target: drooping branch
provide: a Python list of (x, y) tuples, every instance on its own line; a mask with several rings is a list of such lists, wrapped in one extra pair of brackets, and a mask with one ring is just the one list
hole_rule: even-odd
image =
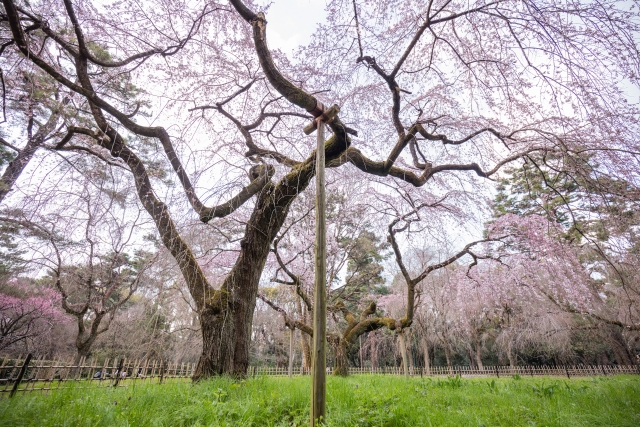
[(250, 158), (255, 156), (273, 159), (284, 165), (292, 167), (299, 165), (300, 163), (278, 152), (261, 148), (256, 145), (250, 132), (250, 130), (260, 125), (260, 124), (265, 118), (270, 116), (279, 118), (286, 115), (299, 116), (299, 113), (266, 113), (263, 111), (257, 121), (250, 125), (245, 126), (239, 120), (222, 108), (222, 105), (217, 104), (214, 106), (195, 107), (198, 109), (209, 107), (218, 111), (233, 123), (234, 123), (242, 135), (249, 150), (245, 154), (245, 156)]
[(273, 243), (273, 251), (276, 257), (276, 259), (280, 267), (292, 280), (292, 282), (282, 282), (280, 283), (290, 284), (295, 286), (296, 292), (300, 297), (303, 301), (309, 313), (313, 311), (313, 306), (311, 302), (309, 297), (302, 287), (302, 282), (300, 277), (291, 272), (287, 266), (283, 261), (279, 253), (278, 248), (278, 239), (275, 239)]
[[(321, 116), (327, 108), (311, 94), (298, 87), (295, 86), (279, 71), (274, 62), (267, 44), (266, 35), (266, 28), (267, 22), (264, 13), (260, 12), (256, 14), (249, 9), (241, 0), (229, 0), (241, 17), (252, 25), (254, 45), (262, 69), (270, 84), (283, 96), (290, 102), (299, 107), (303, 108), (315, 117)], [(334, 120), (330, 123), (330, 127), (339, 138), (340, 152), (347, 148), (350, 145), (351, 141), (348, 135), (347, 128), (336, 115)]]
[(177, 40), (176, 44), (161, 48), (153, 48), (130, 56), (124, 59), (116, 61), (104, 60), (96, 57), (87, 46), (82, 32), (77, 30), (80, 26), (70, 1), (65, 0), (65, 8), (76, 33), (78, 44), (77, 48), (51, 29), (48, 23), (40, 19), (23, 8), (17, 6), (17, 10), (30, 18), (34, 23), (31, 27), (42, 30), (46, 35), (52, 39), (71, 55), (75, 58), (81, 55), (88, 59), (93, 64), (107, 68), (115, 68), (122, 67), (138, 60), (144, 61), (155, 55), (160, 55), (164, 57), (171, 56), (179, 52), (193, 37), (198, 31), (204, 18), (213, 12), (221, 10), (228, 11), (228, 9), (217, 7), (207, 11), (208, 5), (205, 5), (202, 12), (195, 18), (187, 35)]
[[(413, 321), (415, 311), (416, 299), (416, 287), (422, 281), (432, 272), (446, 267), (454, 263), (465, 256), (472, 256), (474, 266), (477, 262), (477, 258), (488, 258), (471, 251), (474, 246), (484, 243), (501, 241), (504, 237), (482, 239), (469, 243), (462, 249), (453, 255), (441, 262), (429, 265), (421, 272), (416, 276), (412, 278), (403, 260), (402, 254), (396, 238), (396, 234), (406, 230), (412, 221), (411, 217), (418, 214), (423, 208), (439, 206), (443, 200), (440, 200), (434, 203), (422, 203), (410, 212), (395, 219), (388, 225), (388, 240), (392, 247), (396, 262), (405, 280), (407, 286), (406, 303), (406, 312), (405, 316), (401, 321), (401, 328), (410, 326)], [(404, 227), (395, 228), (401, 222), (405, 222)]]
[(411, 171), (394, 166), (389, 166), (388, 161), (374, 161), (368, 158), (359, 150), (353, 147), (349, 147), (344, 155), (338, 161), (333, 163), (332, 166), (338, 166), (348, 161), (362, 171), (377, 176), (391, 176), (407, 182), (417, 187), (420, 187), (427, 183), (435, 174), (450, 171), (471, 171), (484, 178), (489, 178), (496, 173), (505, 165), (521, 158), (526, 154), (538, 151), (545, 151), (544, 147), (534, 147), (513, 155), (507, 157), (496, 163), (494, 167), (488, 170), (484, 170), (481, 166), (476, 163), (462, 164), (448, 164), (433, 166), (428, 163), (424, 165), (424, 170), (422, 174), (418, 175)]
[(12, 0), (3, 0), (13, 34), (19, 48), (23, 54), (55, 79), (73, 91), (86, 97), (93, 106), (104, 110), (115, 117), (123, 126), (133, 133), (143, 136), (157, 138), (161, 143), (169, 161), (184, 189), (189, 202), (199, 215), (213, 218), (212, 212), (222, 216), (227, 215), (247, 200), (259, 191), (258, 184), (265, 181), (252, 182), (230, 201), (216, 207), (208, 208), (201, 202), (174, 148), (168, 132), (162, 127), (150, 127), (137, 124), (125, 113), (119, 110), (98, 96), (93, 88), (87, 72), (88, 57), (82, 52), (88, 51), (82, 30), (75, 15), (71, 1), (65, 0), (65, 7), (73, 25), (80, 49), (74, 57), (80, 84), (76, 84), (63, 76), (53, 67), (29, 49), (20, 21), (18, 11)]
[(312, 337), (313, 335), (313, 328), (298, 320), (291, 318), (284, 309), (283, 309), (270, 300), (262, 293), (258, 293), (257, 297), (283, 316), (286, 325), (291, 329), (297, 328), (308, 335)]
[(265, 164), (260, 164), (251, 168), (249, 175), (252, 180), (250, 184), (246, 186), (235, 196), (230, 200), (220, 205), (211, 208), (205, 207), (200, 211), (200, 218), (202, 222), (206, 223), (215, 218), (220, 218), (228, 215), (233, 212), (253, 196), (264, 188), (266, 184), (270, 181), (275, 172), (275, 168), (271, 165)]
[(536, 289), (540, 292), (555, 305), (561, 309), (570, 313), (577, 314), (584, 316), (590, 317), (606, 324), (618, 326), (625, 330), (632, 331), (640, 331), (640, 324), (630, 323), (626, 323), (619, 320), (603, 316), (591, 311), (578, 309), (572, 305), (566, 302), (559, 301), (554, 296), (549, 293), (539, 289)]

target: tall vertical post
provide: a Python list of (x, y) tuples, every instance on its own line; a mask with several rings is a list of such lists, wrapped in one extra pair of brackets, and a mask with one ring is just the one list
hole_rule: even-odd
[(318, 117), (317, 122), (316, 178), (316, 233), (315, 256), (315, 276), (313, 336), (312, 379), (311, 410), (311, 427), (315, 427), (324, 423), (326, 410), (326, 351), (325, 347), (326, 337), (326, 229), (325, 206), (325, 182), (324, 175), (325, 169), (324, 124)]

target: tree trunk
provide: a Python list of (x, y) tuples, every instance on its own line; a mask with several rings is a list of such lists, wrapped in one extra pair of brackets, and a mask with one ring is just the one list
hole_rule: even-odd
[(200, 314), (200, 322), (203, 346), (202, 352), (193, 375), (194, 380), (233, 372), (233, 352), (235, 345), (233, 338), (234, 336), (234, 320), (227, 309), (222, 313), (217, 313), (213, 314), (206, 311)]
[(451, 351), (449, 347), (448, 343), (445, 342), (443, 346), (444, 348), (446, 360), (447, 365), (451, 373), (453, 372), (452, 368)]
[(475, 345), (475, 352), (476, 362), (478, 369), (483, 370), (484, 370), (484, 368), (482, 360), (482, 344), (480, 338), (476, 334)]
[[(311, 368), (311, 356), (310, 337), (304, 333), (300, 333), (302, 348), (302, 362), (301, 360), (303, 374), (305, 372), (310, 372)], [(298, 312), (299, 312), (304, 324), (309, 324), (308, 317), (308, 313), (306, 307), (307, 306), (303, 307), (301, 303), (301, 297), (298, 295), (296, 295), (296, 305)]]
[(310, 372), (311, 368), (311, 349), (310, 345), (309, 338), (306, 334), (301, 334), (302, 346), (303, 352), (302, 356), (303, 356), (302, 364), (303, 366), (304, 372)]
[(104, 317), (104, 313), (96, 313), (92, 323), (88, 331), (84, 322), (84, 313), (76, 313), (70, 312), (69, 314), (75, 315), (78, 328), (75, 343), (77, 351), (76, 359), (76, 365), (82, 357), (87, 357), (93, 344), (100, 333), (105, 331), (107, 329), (99, 330), (99, 327)]
[(378, 345), (377, 336), (373, 334), (368, 335), (372, 341), (370, 347), (370, 357), (371, 361), (372, 369), (376, 370), (379, 366), (378, 359)]
[(511, 342), (509, 342), (507, 352), (507, 354), (509, 362), (511, 368), (515, 368), (517, 365), (517, 361)]
[(431, 375), (430, 363), (430, 359), (428, 343), (426, 339), (427, 338), (423, 336), (421, 339), (421, 343), (423, 352), (424, 364), (425, 374), (427, 375)]
[(92, 345), (95, 340), (95, 336), (83, 342), (78, 341), (77, 339), (76, 344), (77, 352), (74, 361), (74, 365), (78, 365), (82, 358), (88, 357)]
[(295, 328), (291, 328), (290, 331), (289, 353), (289, 355), (288, 376), (291, 378), (293, 375), (294, 353), (294, 346)]
[(403, 330), (398, 331), (399, 345), (402, 358), (403, 369), (405, 377), (409, 377), (409, 372), (408, 357), (407, 352), (405, 335)]
[(349, 346), (345, 340), (341, 339), (336, 345), (333, 345), (335, 357), (335, 362), (333, 374), (337, 376), (348, 376), (349, 372), (348, 352)]
[(475, 367), (476, 365), (476, 358), (475, 353), (471, 347), (470, 346), (466, 348), (467, 354), (467, 356), (470, 368), (471, 367)]
[(633, 363), (632, 358), (625, 344), (624, 339), (620, 331), (617, 327), (610, 328), (611, 332), (609, 335), (609, 341), (612, 346), (614, 353), (616, 361), (619, 365), (632, 365)]
[(268, 184), (259, 195), (251, 217), (247, 223), (239, 257), (230, 273), (226, 277), (221, 289), (225, 290), (215, 304), (208, 304), (201, 314), (203, 341), (203, 352), (193, 376), (194, 380), (213, 375), (228, 374), (238, 377), (245, 377), (249, 364), (249, 350), (253, 315), (256, 303), (259, 282), (272, 242), (287, 216), (290, 204), (306, 186), (313, 175), (313, 165), (304, 165), (294, 175), (298, 180), (295, 188), (289, 186), (287, 179), (294, 179), (287, 176), (278, 185)]
[(412, 375), (415, 371), (413, 352), (411, 343), (411, 339), (410, 332), (407, 337), (406, 342), (407, 355), (408, 359), (409, 373)]

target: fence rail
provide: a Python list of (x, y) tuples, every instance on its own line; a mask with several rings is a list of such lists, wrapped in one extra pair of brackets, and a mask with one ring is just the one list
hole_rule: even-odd
[[(47, 360), (41, 357), (31, 359), (19, 357), (15, 359), (3, 358), (0, 367), (0, 394), (7, 393), (13, 394), (18, 391), (43, 391), (61, 388), (70, 381), (85, 384), (92, 387), (97, 386), (125, 386), (134, 381), (141, 381), (162, 383), (162, 381), (191, 378), (195, 369), (196, 363), (186, 363), (150, 360), (107, 359), (100, 363), (96, 360), (83, 358), (78, 363), (74, 363), (72, 359), (61, 359)], [(21, 379), (20, 374), (24, 369), (23, 375)]]
[[(107, 359), (100, 363), (93, 359), (87, 360), (83, 358), (77, 364), (71, 359), (61, 359), (47, 360), (43, 358), (20, 357), (15, 359), (3, 358), (0, 365), (0, 396), (6, 393), (14, 394), (19, 391), (46, 391), (60, 388), (71, 382), (80, 383), (88, 387), (103, 386), (126, 386), (136, 381), (160, 383), (171, 380), (186, 380), (192, 376), (196, 367), (196, 363), (188, 363), (148, 360)], [(420, 368), (409, 368), (409, 375), (439, 377), (458, 375), (462, 377), (513, 376), (564, 376), (569, 377), (626, 374), (640, 374), (640, 365), (565, 365), (563, 366), (488, 366), (481, 369), (476, 367), (464, 366)], [(403, 367), (358, 368), (354, 367), (349, 369), (350, 374), (404, 375)], [(287, 376), (289, 372), (287, 368), (251, 366), (247, 376)], [(308, 375), (310, 371), (298, 366), (293, 372), (296, 375)], [(326, 369), (331, 374), (331, 368)]]
[[(440, 366), (428, 368), (417, 367), (409, 369), (409, 376), (439, 376), (444, 377), (457, 375), (464, 377), (511, 376), (515, 375), (524, 376), (589, 376), (627, 374), (640, 374), (640, 365), (562, 365), (546, 366), (489, 366), (482, 368), (467, 366)], [(404, 369), (400, 367), (381, 367), (377, 368), (365, 367), (349, 367), (349, 374), (404, 375)], [(248, 376), (288, 376), (288, 368), (263, 367), (250, 367)], [(308, 375), (309, 371), (299, 367), (292, 371), (297, 375)], [(327, 373), (332, 374), (332, 368), (327, 368)]]

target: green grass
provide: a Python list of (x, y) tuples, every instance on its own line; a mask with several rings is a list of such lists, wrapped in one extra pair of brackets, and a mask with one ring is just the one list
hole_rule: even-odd
[[(367, 375), (328, 379), (327, 426), (457, 426), (489, 427), (496, 426), (640, 426), (640, 376), (599, 377), (582, 379), (532, 378), (425, 379)], [(290, 426), (308, 426), (310, 377), (286, 378), (263, 377), (237, 382), (224, 378), (219, 378), (197, 384), (175, 382), (166, 384), (132, 384), (125, 388), (90, 388), (70, 387), (48, 393), (37, 392), (23, 393), (11, 399), (5, 397), (0, 400), (0, 426)]]

